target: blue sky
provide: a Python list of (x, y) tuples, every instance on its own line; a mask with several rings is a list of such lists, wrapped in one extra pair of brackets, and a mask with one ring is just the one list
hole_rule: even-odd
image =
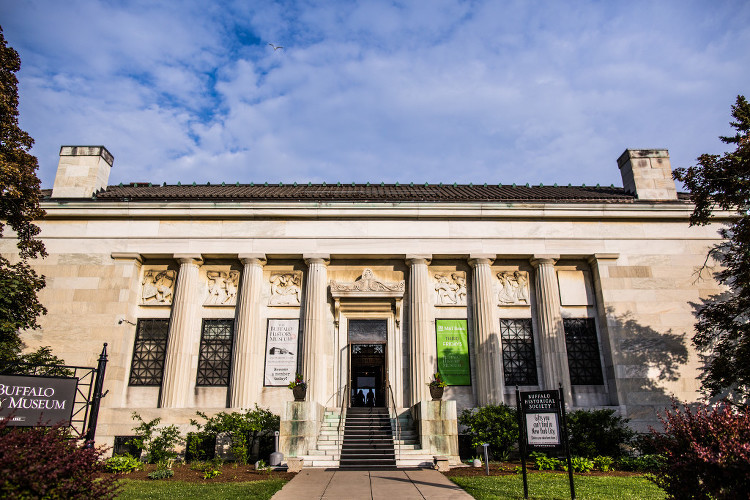
[[(427, 1), (223, 2), (187, 1), (0, 0), (0, 19), (6, 39), (20, 54), (20, 125), (34, 137), (43, 187), (52, 187), (60, 145), (106, 145), (116, 159), (109, 182), (354, 182), (595, 183), (622, 185), (615, 159), (627, 148), (669, 148), (673, 167), (691, 165), (699, 154), (725, 151), (717, 136), (729, 133), (730, 107), (738, 93), (750, 96), (750, 2), (742, 1)], [(285, 48), (274, 51), (269, 42)]]

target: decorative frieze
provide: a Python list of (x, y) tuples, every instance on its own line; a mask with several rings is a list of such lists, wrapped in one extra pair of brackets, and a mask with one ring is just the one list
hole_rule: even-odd
[(435, 306), (466, 306), (467, 302), (466, 273), (462, 270), (449, 273), (442, 273), (434, 274), (434, 287), (436, 295)]
[(158, 269), (146, 269), (143, 274), (141, 300), (141, 305), (150, 305), (167, 306), (172, 304), (176, 274), (176, 270)]
[(528, 273), (523, 271), (501, 271), (496, 275), (500, 282), (497, 296), (498, 302), (498, 306), (530, 306), (529, 295), (529, 284)]
[[(405, 289), (405, 281), (402, 281), (385, 283), (375, 279), (372, 269), (366, 268), (358, 279), (353, 282), (337, 282), (331, 279), (330, 286), (332, 294), (341, 296), (341, 292), (385, 292), (386, 296), (391, 296), (390, 294), (395, 292), (398, 296), (402, 296)], [(337, 295), (335, 292), (339, 292)]]
[(299, 306), (301, 303), (301, 293), (302, 271), (295, 271), (291, 272), (274, 274), (270, 276), (271, 292), (269, 302), (269, 306)]
[(206, 270), (207, 286), (207, 295), (203, 305), (208, 306), (233, 306), (236, 304), (240, 272), (235, 270), (226, 271), (220, 270)]

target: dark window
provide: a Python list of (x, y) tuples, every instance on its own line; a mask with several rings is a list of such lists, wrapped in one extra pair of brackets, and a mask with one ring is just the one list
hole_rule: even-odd
[(564, 325), (571, 385), (603, 385), (602, 370), (594, 318), (578, 318), (576, 319), (564, 319)]
[(123, 455), (128, 454), (136, 458), (140, 458), (141, 450), (136, 446), (132, 444), (127, 444), (138, 436), (115, 436), (114, 444), (113, 455)]
[(234, 319), (204, 319), (203, 323), (196, 385), (201, 386), (226, 386), (229, 382)]
[(500, 322), (503, 351), (503, 363), (505, 384), (509, 386), (516, 385), (538, 385), (538, 380), (531, 319), (501, 319)]
[(138, 319), (137, 329), (129, 384), (137, 386), (161, 386), (166, 350), (169, 323), (169, 319)]

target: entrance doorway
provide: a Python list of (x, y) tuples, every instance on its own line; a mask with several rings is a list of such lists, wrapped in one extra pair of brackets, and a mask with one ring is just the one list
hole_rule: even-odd
[(349, 331), (350, 402), (350, 407), (383, 407), (386, 403), (386, 391), (387, 373), (386, 354), (387, 320), (349, 320)]

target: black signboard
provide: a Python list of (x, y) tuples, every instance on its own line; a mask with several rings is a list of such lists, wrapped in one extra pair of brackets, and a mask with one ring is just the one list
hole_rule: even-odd
[(9, 418), (8, 426), (52, 426), (58, 424), (66, 426), (70, 425), (78, 380), (77, 378), (48, 377), (19, 375), (0, 375), (0, 418)]
[(546, 391), (520, 392), (521, 408), (523, 415), (524, 430), (526, 437), (526, 450), (531, 451), (540, 451), (549, 455), (554, 454), (563, 454), (564, 452), (561, 428), (561, 407), (559, 394), (557, 390)]

